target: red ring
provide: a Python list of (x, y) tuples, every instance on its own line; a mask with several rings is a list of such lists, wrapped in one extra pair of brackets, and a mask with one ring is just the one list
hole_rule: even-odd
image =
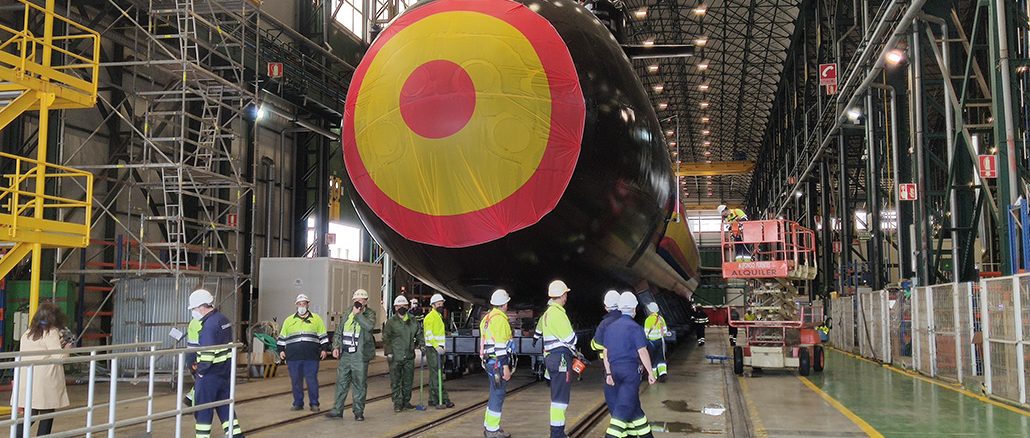
[[(403, 237), (416, 242), (445, 247), (468, 247), (499, 239), (510, 233), (533, 225), (554, 209), (571, 181), (580, 152), (585, 120), (585, 103), (574, 63), (565, 43), (549, 21), (519, 3), (509, 0), (453, 0), (434, 2), (417, 7), (402, 15), (376, 39), (355, 71), (348, 93), (343, 123), (343, 145), (346, 170), (358, 193), (378, 217)], [(377, 186), (365, 167), (358, 150), (353, 120), (358, 93), (371, 62), (391, 39), (409, 25), (434, 14), (454, 11), (478, 12), (503, 20), (519, 30), (535, 49), (547, 75), (551, 96), (551, 121), (546, 149), (534, 174), (510, 196), (489, 207), (459, 215), (436, 216), (414, 211), (394, 201)]]

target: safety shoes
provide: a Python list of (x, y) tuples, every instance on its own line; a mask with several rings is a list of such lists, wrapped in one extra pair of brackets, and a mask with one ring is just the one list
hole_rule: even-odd
[(506, 432), (502, 428), (497, 431), (484, 431), (484, 438), (511, 438), (511, 434)]

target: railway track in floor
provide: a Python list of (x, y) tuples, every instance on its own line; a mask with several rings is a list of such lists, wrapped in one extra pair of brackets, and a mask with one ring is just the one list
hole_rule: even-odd
[[(292, 394), (292, 389), (289, 389), (273, 393), (254, 396), (237, 400), (235, 404), (238, 405), (256, 402), (279, 396)], [(384, 376), (388, 376), (390, 372), (382, 372), (368, 375), (367, 378), (379, 377)], [(319, 385), (320, 389), (335, 386), (335, 381), (333, 382)]]
[[(442, 425), (449, 423), (474, 412), (480, 412), (488, 403), (489, 399), (487, 398), (475, 403), (458, 409), (444, 416), (422, 424), (408, 430), (392, 436), (392, 438), (410, 438), (419, 436)], [(527, 389), (539, 383), (538, 381), (532, 381), (507, 390), (506, 397), (510, 396)]]
[(569, 438), (586, 438), (590, 437), (589, 433), (602, 423), (608, 414), (608, 408), (605, 403), (601, 403), (589, 411), (585, 416), (570, 427), (567, 427), (566, 433)]

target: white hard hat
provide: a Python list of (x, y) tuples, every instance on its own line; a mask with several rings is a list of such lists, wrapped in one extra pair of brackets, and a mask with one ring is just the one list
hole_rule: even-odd
[(369, 297), (368, 293), (366, 290), (362, 289), (357, 289), (353, 294), (353, 298), (354, 300), (361, 299), (368, 299)]
[(657, 304), (653, 302), (651, 302), (647, 304), (647, 310), (651, 313), (656, 313), (660, 310)]
[(310, 300), (308, 296), (302, 293), (303, 294), (299, 294), (296, 298), (295, 303), (304, 302), (310, 302)]
[(607, 309), (616, 309), (618, 306), (618, 302), (620, 294), (615, 290), (608, 290), (603, 299), (604, 307)]
[(395, 297), (393, 304), (395, 306), (405, 306), (409, 304), (408, 300), (402, 295)]
[(204, 289), (199, 289), (191, 293), (189, 297), (189, 305), (188, 309), (193, 309), (205, 304), (209, 305), (213, 305), (214, 301), (213, 295), (208, 291)]
[(638, 305), (638, 301), (635, 294), (628, 292), (624, 292), (619, 296), (618, 306), (619, 310), (628, 311), (635, 309)]
[(727, 206), (725, 205), (720, 205), (717, 207), (717, 211), (720, 213), (722, 213), (725, 209), (726, 211)]
[(410, 304), (413, 306), (418, 305), (418, 300), (414, 298), (410, 300)]
[(549, 284), (548, 289), (548, 296), (551, 298), (559, 298), (564, 294), (570, 291), (567, 285), (563, 281), (559, 280), (554, 280)]
[(493, 292), (490, 300), (490, 304), (494, 306), (502, 306), (510, 301), (510, 297), (506, 290), (502, 289), (498, 289)]
[(437, 293), (433, 295), (432, 295), (430, 299), (430, 304), (434, 304), (437, 302), (442, 302), (445, 300), (442, 294)]

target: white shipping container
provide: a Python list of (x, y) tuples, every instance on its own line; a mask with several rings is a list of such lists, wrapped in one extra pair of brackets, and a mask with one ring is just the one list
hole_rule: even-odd
[(260, 262), (258, 313), (259, 321), (275, 321), (277, 326), (287, 317), (296, 311), (295, 297), (302, 292), (310, 298), (310, 310), (323, 318), (328, 331), (332, 332), (351, 310), (353, 292), (361, 287), (370, 293), (368, 303), (377, 313), (376, 329), (380, 329), (386, 318), (385, 308), (382, 304), (382, 265), (331, 258), (262, 258)]

